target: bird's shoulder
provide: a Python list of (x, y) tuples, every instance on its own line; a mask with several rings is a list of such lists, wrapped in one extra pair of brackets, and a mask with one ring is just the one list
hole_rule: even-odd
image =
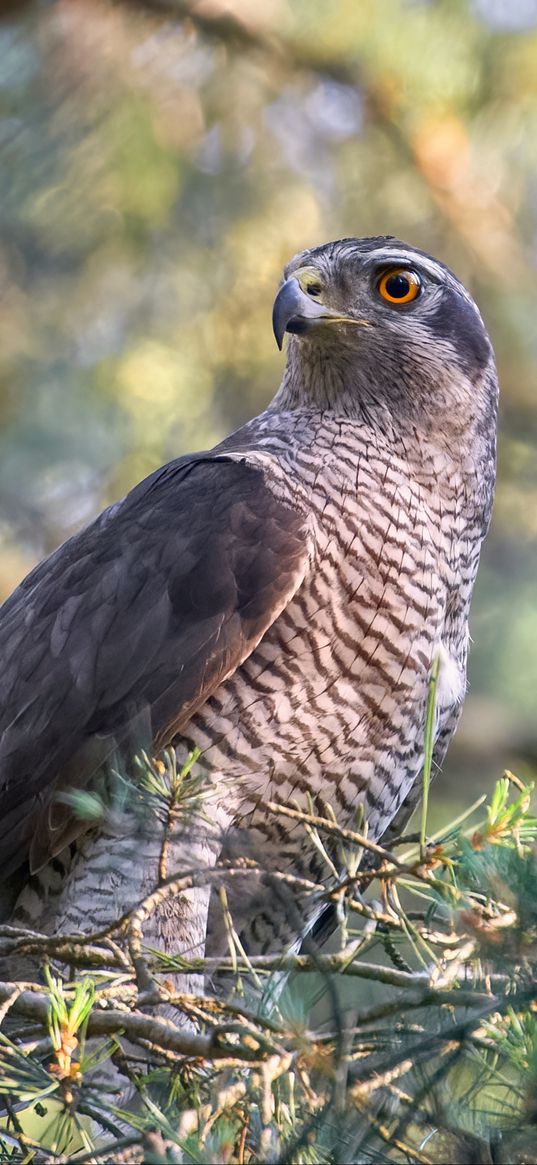
[[(249, 450), (204, 452), (177, 458), (160, 467), (139, 483), (121, 500), (109, 506), (91, 523), (72, 536), (36, 565), (0, 607), (0, 642), (24, 611), (24, 631), (28, 631), (32, 622), (32, 614), (59, 607), (85, 590), (90, 591), (95, 600), (103, 597), (94, 592), (98, 576), (110, 577), (121, 562), (124, 570), (135, 563), (140, 570), (165, 572), (170, 566), (179, 571), (188, 569), (188, 557), (180, 555), (181, 545), (201, 548), (208, 537), (213, 547), (230, 549), (254, 538), (260, 545), (264, 538), (282, 547), (304, 532), (304, 516), (288, 492), (278, 487), (276, 472)], [(137, 555), (142, 543), (144, 552), (142, 560)]]

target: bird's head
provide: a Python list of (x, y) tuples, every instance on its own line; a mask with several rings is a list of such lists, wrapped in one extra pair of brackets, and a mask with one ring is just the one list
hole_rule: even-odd
[(309, 396), (322, 406), (349, 412), (377, 409), (397, 420), (447, 429), (451, 438), (463, 421), (466, 427), (472, 420), (493, 423), (497, 387), (492, 348), (478, 308), (464, 286), (448, 268), (425, 253), (391, 237), (340, 240), (298, 254), (287, 267), (273, 308), (273, 326), (279, 348), (286, 332), (291, 334), (286, 374), (281, 390), (291, 403)]

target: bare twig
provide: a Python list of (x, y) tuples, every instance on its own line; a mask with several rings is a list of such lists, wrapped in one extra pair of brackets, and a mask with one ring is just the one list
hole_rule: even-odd
[[(96, 1006), (89, 1017), (88, 1036), (125, 1034), (133, 1042), (143, 1041), (157, 1049), (170, 1050), (189, 1058), (204, 1058), (208, 1060), (230, 1058), (248, 1061), (257, 1060), (260, 1054), (257, 1048), (254, 1053), (250, 1047), (241, 1045), (235, 1041), (231, 1044), (226, 1043), (225, 1029), (214, 1029), (208, 1036), (200, 1035), (179, 1028), (169, 1020), (145, 1015), (138, 1011), (102, 1010)], [(49, 1006), (48, 997), (42, 990), (22, 990), (12, 1005), (12, 1011), (24, 1017), (46, 1023)], [(13, 995), (15, 983), (0, 983), (0, 1002)]]
[(283, 816), (314, 827), (334, 835), (341, 839), (367, 850), (394, 867), (394, 870), (407, 869), (392, 853), (369, 839), (366, 835), (342, 827), (338, 824), (326, 818), (304, 812), (300, 810), (291, 808), (278, 802), (263, 802), (264, 807), (270, 813)]

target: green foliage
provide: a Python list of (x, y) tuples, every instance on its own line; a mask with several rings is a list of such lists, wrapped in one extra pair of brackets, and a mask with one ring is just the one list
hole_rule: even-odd
[(79, 1065), (72, 1062), (73, 1054), (80, 1044), (80, 1056), (82, 1056), (87, 1024), (95, 999), (95, 986), (91, 980), (84, 980), (76, 985), (71, 1002), (67, 1002), (62, 981), (53, 977), (47, 966), (44, 977), (48, 987), (49, 1006), (47, 1020), (48, 1032), (57, 1063), (57, 1071), (63, 1077), (78, 1073)]
[[(124, 940), (127, 918), (106, 934), (53, 939), (0, 927), (0, 954), (23, 949), (46, 958), (43, 984), (0, 983), (5, 1032), (0, 1043), (0, 1093), (7, 1108), (0, 1127), (0, 1162), (56, 1161), (67, 1152), (69, 1161), (163, 1161), (253, 1163), (424, 1162), (487, 1160), (527, 1163), (533, 1160), (537, 1058), (537, 820), (530, 809), (531, 788), (508, 773), (496, 785), (487, 805), (480, 804), (426, 843), (387, 852), (369, 841), (362, 814), (355, 830), (341, 830), (330, 806), (324, 817), (283, 806), (326, 857), (326, 874), (310, 892), (318, 900), (337, 905), (338, 932), (329, 952), (306, 940), (300, 952), (248, 957), (236, 941), (225, 958), (194, 960), (141, 945), (153, 988), (147, 1013), (147, 985), (138, 985), (139, 958)], [(135, 784), (159, 813), (192, 814), (191, 759), (181, 773), (167, 754), (161, 761), (140, 757)], [(205, 971), (219, 987), (216, 994), (175, 993), (171, 978), (186, 971)], [(228, 862), (221, 869), (222, 883), (234, 873)], [(297, 880), (297, 903), (303, 893)]]
[(429, 682), (424, 735), (424, 757), (422, 781), (423, 785), (423, 793), (420, 836), (420, 844), (423, 852), (425, 844), (429, 795), (435, 738), (436, 706), (437, 687), (441, 664), (440, 658), (438, 654), (433, 661)]

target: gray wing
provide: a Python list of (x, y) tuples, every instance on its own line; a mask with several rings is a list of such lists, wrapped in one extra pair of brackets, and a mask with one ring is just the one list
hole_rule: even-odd
[(56, 824), (50, 806), (59, 787), (86, 783), (116, 747), (127, 749), (134, 723), (147, 721), (156, 750), (170, 741), (211, 693), (250, 653), (300, 585), (308, 566), (308, 546), (303, 516), (272, 494), (261, 471), (247, 463), (209, 454), (170, 463), (135, 488), (132, 493), (39, 565), (0, 609), (0, 871), (9, 872), (26, 859), (33, 839), (32, 867), (36, 868), (70, 839), (58, 805)]

